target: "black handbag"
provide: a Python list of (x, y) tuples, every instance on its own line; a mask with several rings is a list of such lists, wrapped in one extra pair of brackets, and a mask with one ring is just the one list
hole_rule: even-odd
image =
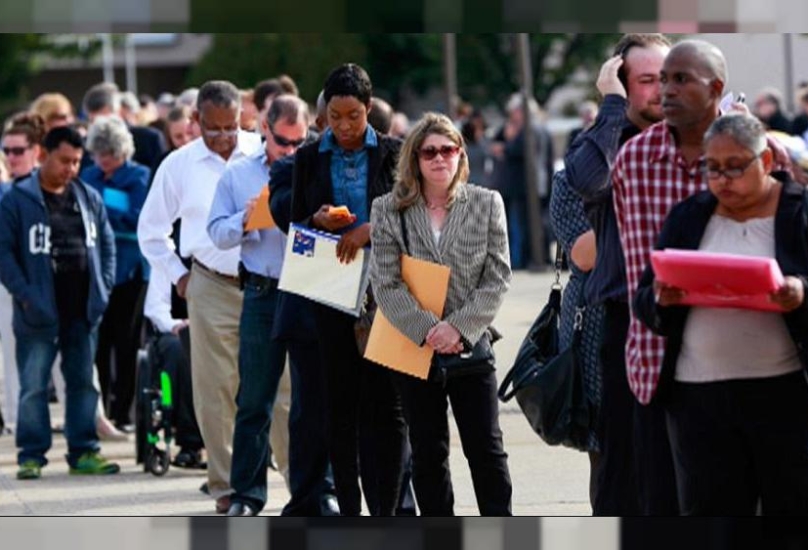
[(448, 380), (463, 376), (488, 373), (495, 370), (495, 356), (492, 345), (502, 337), (493, 327), (489, 327), (470, 351), (456, 354), (434, 354), (428, 380), (445, 386)]
[(585, 390), (584, 381), (577, 351), (580, 345), (583, 322), (584, 307), (577, 307), (573, 338), (569, 348), (560, 352), (558, 332), (561, 308), (560, 270), (562, 261), (560, 246), (556, 258), (556, 278), (547, 304), (531, 327), (520, 348), (513, 366), (504, 379), (498, 391), (499, 399), (505, 403), (516, 397), (517, 402), (532, 428), (548, 445), (561, 445), (586, 451), (590, 431), (593, 421), (594, 406)]

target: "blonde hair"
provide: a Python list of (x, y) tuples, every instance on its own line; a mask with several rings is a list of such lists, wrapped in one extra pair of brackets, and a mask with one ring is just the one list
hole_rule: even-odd
[(73, 116), (73, 108), (71, 103), (62, 93), (45, 93), (37, 97), (30, 106), (30, 111), (40, 116), (44, 121), (46, 125), (50, 124), (54, 116), (63, 110)]
[(415, 125), (403, 143), (398, 161), (397, 177), (393, 189), (394, 202), (398, 210), (403, 210), (413, 205), (422, 195), (422, 188), (423, 180), (419, 165), (418, 153), (423, 143), (429, 135), (440, 135), (449, 139), (461, 148), (457, 171), (449, 187), (449, 199), (447, 204), (451, 204), (454, 200), (459, 185), (467, 181), (469, 174), (468, 160), (465, 151), (465, 143), (462, 135), (447, 116), (437, 113), (430, 112), (425, 114)]

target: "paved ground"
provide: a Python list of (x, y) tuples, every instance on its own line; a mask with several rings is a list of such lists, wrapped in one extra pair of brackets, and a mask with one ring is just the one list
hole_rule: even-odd
[[(188, 515), (212, 513), (213, 502), (197, 490), (205, 478), (203, 473), (172, 468), (162, 479), (145, 473), (134, 462), (134, 443), (104, 443), (104, 455), (121, 463), (122, 471), (119, 475), (100, 478), (79, 478), (68, 475), (64, 459), (65, 445), (63, 436), (55, 434), (53, 447), (48, 456), (51, 462), (43, 471), (43, 479), (24, 482), (15, 480), (16, 462), (13, 436), (0, 436), (0, 515), (55, 515), (68, 514), (91, 515)], [(513, 509), (516, 515), (583, 515), (591, 513), (588, 502), (588, 459), (585, 454), (562, 448), (549, 448), (534, 435), (514, 402), (501, 407), (501, 420), (514, 488)], [(547, 274), (529, 274), (517, 273), (495, 326), (506, 336), (496, 347), (499, 360), (499, 378), (506, 373), (527, 330), (546, 300), (554, 276)], [(477, 515), (477, 510), (469, 473), (457, 436), (453, 431), (451, 461), (456, 497), (456, 514), (461, 515)], [(264, 513), (277, 516), (289, 496), (280, 475), (270, 471), (269, 502)], [(52, 405), (52, 414), (62, 416), (61, 406)]]

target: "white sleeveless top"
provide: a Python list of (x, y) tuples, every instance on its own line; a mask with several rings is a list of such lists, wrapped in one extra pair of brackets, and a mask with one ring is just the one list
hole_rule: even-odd
[[(798, 371), (802, 368), (796, 348), (781, 313), (734, 309), (692, 307), (685, 326), (681, 351), (676, 366), (675, 380), (686, 382), (709, 382), (726, 380), (771, 377)], [(758, 218), (740, 222), (716, 214), (710, 219), (698, 250), (775, 258), (774, 229), (774, 217)]]

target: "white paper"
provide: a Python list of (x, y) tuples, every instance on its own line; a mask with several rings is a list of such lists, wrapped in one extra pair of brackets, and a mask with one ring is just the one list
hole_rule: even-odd
[(360, 248), (354, 261), (348, 264), (341, 264), (336, 254), (336, 246), (340, 236), (318, 231), (295, 224), (291, 224), (287, 240), (285, 255), (278, 288), (304, 297), (358, 317), (368, 283), (368, 250)]

